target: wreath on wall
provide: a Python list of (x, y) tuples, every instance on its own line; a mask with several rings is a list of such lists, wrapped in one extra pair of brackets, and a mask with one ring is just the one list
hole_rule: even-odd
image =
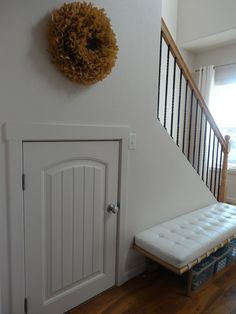
[(65, 4), (58, 9), (52, 12), (48, 31), (49, 51), (53, 62), (59, 70), (71, 80), (84, 85), (89, 85), (102, 80), (109, 75), (116, 62), (118, 52), (118, 48), (115, 34), (112, 29), (110, 21), (106, 14), (104, 9), (99, 9), (90, 3), (80, 2)]

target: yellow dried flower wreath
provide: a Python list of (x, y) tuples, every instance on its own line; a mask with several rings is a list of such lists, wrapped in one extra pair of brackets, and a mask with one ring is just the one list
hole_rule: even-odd
[(104, 9), (99, 9), (90, 3), (79, 2), (65, 4), (58, 9), (53, 11), (51, 17), (48, 34), (49, 46), (49, 51), (52, 57), (52, 61), (62, 73), (66, 75), (69, 79), (81, 84), (87, 85), (92, 84), (104, 79), (110, 73), (116, 62), (118, 51), (118, 47), (116, 41), (116, 37), (111, 27), (110, 21), (106, 14)]

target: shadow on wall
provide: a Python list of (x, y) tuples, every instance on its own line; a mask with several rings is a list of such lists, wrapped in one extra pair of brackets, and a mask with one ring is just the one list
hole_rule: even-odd
[(47, 31), (47, 27), (50, 20), (50, 14), (48, 14), (37, 23), (32, 29), (32, 42), (31, 47), (29, 53), (29, 58), (32, 62), (36, 69), (39, 74), (46, 78), (51, 87), (57, 91), (60, 91), (67, 94), (69, 96), (73, 96), (84, 91), (90, 87), (86, 86), (80, 85), (72, 81), (71, 81), (60, 73), (55, 66), (51, 63), (50, 58), (51, 58), (48, 52)]

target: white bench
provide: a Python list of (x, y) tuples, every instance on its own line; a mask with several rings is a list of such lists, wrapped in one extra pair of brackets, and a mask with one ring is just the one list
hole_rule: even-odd
[(220, 203), (215, 204), (194, 211), (153, 227), (140, 233), (135, 236), (134, 247), (136, 250), (167, 268), (180, 275), (188, 271), (189, 272), (187, 294), (191, 294), (192, 273), (191, 271), (192, 267), (227, 243), (234, 238), (236, 238), (236, 206)]

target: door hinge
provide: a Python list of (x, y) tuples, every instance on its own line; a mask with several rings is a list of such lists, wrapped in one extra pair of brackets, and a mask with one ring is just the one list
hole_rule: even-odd
[(22, 174), (22, 189), (24, 192), (25, 188), (25, 174)]
[(26, 297), (24, 300), (24, 313), (27, 314), (28, 312), (28, 301)]

